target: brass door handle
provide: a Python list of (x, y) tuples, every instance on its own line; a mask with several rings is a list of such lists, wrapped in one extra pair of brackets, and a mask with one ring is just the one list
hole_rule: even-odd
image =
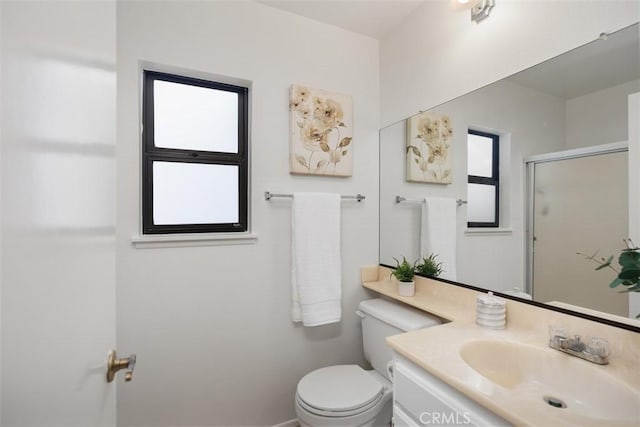
[(133, 371), (135, 367), (136, 361), (136, 356), (137, 355), (133, 354), (127, 358), (118, 359), (115, 350), (111, 350), (108, 355), (107, 368), (107, 375), (106, 373), (107, 382), (113, 382), (116, 372), (123, 369), (128, 369), (125, 373), (125, 381), (128, 382), (132, 380)]

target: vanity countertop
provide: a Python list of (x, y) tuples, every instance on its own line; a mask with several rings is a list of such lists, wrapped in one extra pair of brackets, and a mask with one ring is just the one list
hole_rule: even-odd
[[(416, 294), (412, 297), (400, 297), (397, 292), (397, 283), (389, 278), (389, 269), (382, 267), (365, 267), (362, 272), (362, 285), (366, 288), (440, 317), (448, 321), (442, 325), (388, 337), (387, 343), (398, 353), (433, 375), (515, 425), (636, 426), (640, 423), (640, 334), (511, 300), (507, 300), (507, 327), (502, 330), (485, 329), (475, 324), (475, 307), (478, 291), (416, 276)], [(487, 343), (505, 344), (496, 348), (519, 348), (520, 356), (529, 359), (529, 354), (541, 356), (547, 363), (529, 362), (534, 377), (548, 375), (552, 364), (560, 375), (551, 370), (556, 386), (546, 392), (554, 397), (571, 399), (571, 390), (577, 390), (581, 398), (598, 402), (595, 408), (588, 405), (575, 409), (579, 401), (568, 403), (566, 409), (553, 408), (539, 396), (540, 390), (531, 391), (526, 380), (516, 384), (499, 385), (479, 373), (464, 360), (461, 352), (464, 346)], [(564, 326), (574, 333), (603, 337), (609, 340), (611, 347), (610, 363), (604, 366), (594, 364), (549, 348), (547, 331), (550, 324)], [(516, 359), (513, 366), (519, 371), (523, 369), (527, 378), (527, 361)], [(563, 372), (579, 372), (563, 382)], [(616, 396), (615, 391), (624, 391), (622, 396)], [(490, 351), (486, 359), (493, 358)]]

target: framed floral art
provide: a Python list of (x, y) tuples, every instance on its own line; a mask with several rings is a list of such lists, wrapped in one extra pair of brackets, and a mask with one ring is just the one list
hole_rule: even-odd
[(353, 122), (352, 101), (350, 96), (333, 93), (300, 85), (293, 85), (291, 89), (289, 106), (290, 116), (290, 174), (297, 174), (347, 177), (352, 175), (353, 164), (352, 142)]
[(451, 146), (453, 135), (452, 125), (449, 116), (428, 112), (424, 112), (408, 119), (407, 126), (406, 154), (407, 158), (406, 169), (406, 180), (412, 182), (447, 184), (452, 183)]

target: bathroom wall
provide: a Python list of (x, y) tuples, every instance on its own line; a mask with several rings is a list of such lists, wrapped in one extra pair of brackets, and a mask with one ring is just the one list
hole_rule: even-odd
[(115, 344), (115, 2), (51, 2), (3, 1), (1, 5), (1, 142), (1, 271), (2, 293), (1, 320), (2, 426), (64, 427), (115, 426), (115, 385), (105, 382), (105, 364), (108, 350)]
[[(295, 418), (293, 400), (297, 381), (310, 370), (337, 363), (363, 362), (359, 319), (354, 313), (358, 302), (368, 296), (359, 283), (359, 267), (378, 263), (378, 150), (379, 107), (378, 41), (252, 2), (124, 2), (118, 3), (118, 132), (117, 155), (118, 206), (117, 223), (117, 325), (118, 349), (124, 354), (137, 352), (138, 360), (133, 382), (118, 388), (118, 426), (271, 425)], [(130, 239), (138, 234), (140, 165), (139, 90), (139, 60), (251, 81), (251, 227), (258, 236), (257, 243), (249, 245), (135, 249)], [(296, 326), (290, 321), (290, 199), (275, 199), (268, 202), (262, 197), (264, 192), (325, 191), (367, 195), (364, 203), (342, 202), (343, 318), (341, 324), (312, 328)], [(288, 89), (296, 83), (352, 95), (354, 110), (354, 173), (352, 178), (293, 177), (288, 174)]]
[(468, 11), (453, 12), (448, 2), (427, 2), (399, 27), (387, 35), (380, 43), (381, 113), (383, 127), (397, 121), (529, 67), (594, 39), (603, 31), (614, 31), (634, 23), (640, 19), (640, 3), (632, 0), (612, 1), (539, 1), (498, 1), (487, 20), (477, 24), (470, 21)]
[(566, 148), (574, 148), (624, 141), (628, 140), (628, 95), (640, 91), (640, 80), (636, 80), (567, 100), (566, 105)]

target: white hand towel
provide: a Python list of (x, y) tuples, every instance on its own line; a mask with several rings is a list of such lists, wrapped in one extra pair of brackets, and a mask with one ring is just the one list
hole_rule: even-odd
[(439, 277), (454, 281), (456, 280), (456, 262), (457, 218), (456, 211), (457, 205), (455, 199), (447, 198), (425, 198), (422, 208), (420, 244), (421, 257), (429, 256), (431, 253), (437, 254), (437, 261), (442, 263), (442, 267), (443, 271)]
[(342, 295), (340, 237), (340, 195), (324, 193), (294, 193), (292, 207), (292, 321), (297, 322), (302, 321), (304, 326), (315, 326), (338, 322), (341, 320), (341, 299)]

